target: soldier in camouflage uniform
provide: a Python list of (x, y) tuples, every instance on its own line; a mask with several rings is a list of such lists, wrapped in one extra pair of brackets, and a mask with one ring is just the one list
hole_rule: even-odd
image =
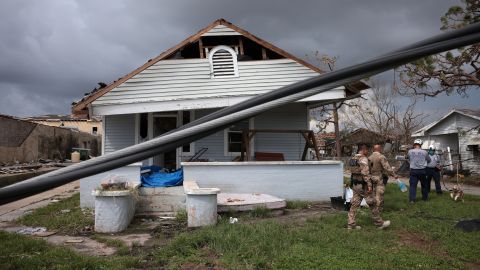
[(394, 172), (388, 162), (385, 156), (381, 153), (382, 149), (381, 145), (377, 144), (378, 145), (374, 145), (373, 152), (368, 158), (369, 161), (370, 171), (375, 199), (380, 211), (384, 210), (383, 209), (384, 199), (385, 186), (381, 175), (388, 175), (398, 179), (398, 176)]
[(370, 175), (368, 158), (366, 156), (368, 153), (368, 148), (364, 145), (360, 146), (358, 154), (354, 156), (350, 162), (352, 175), (351, 178), (351, 185), (353, 192), (353, 196), (351, 200), (351, 207), (348, 216), (348, 229), (360, 229), (361, 227), (356, 224), (355, 218), (357, 209), (359, 208), (362, 200), (364, 197), (372, 212), (372, 217), (375, 225), (381, 228), (385, 228), (390, 225), (390, 221), (383, 221), (381, 217), (380, 218), (379, 208), (376, 202), (373, 191), (373, 186)]

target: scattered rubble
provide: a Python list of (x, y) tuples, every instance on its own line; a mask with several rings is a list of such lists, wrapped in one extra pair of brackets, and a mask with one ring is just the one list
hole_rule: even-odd
[(36, 233), (42, 233), (47, 231), (47, 228), (43, 227), (26, 227), (17, 231), (18, 234), (29, 235), (34, 235)]
[(67, 166), (68, 162), (63, 162), (59, 160), (39, 159), (37, 162), (33, 161), (29, 163), (20, 163), (16, 161), (12, 163), (0, 163), (0, 175), (11, 174), (18, 174), (31, 172), (35, 172), (42, 169), (49, 168), (63, 167)]

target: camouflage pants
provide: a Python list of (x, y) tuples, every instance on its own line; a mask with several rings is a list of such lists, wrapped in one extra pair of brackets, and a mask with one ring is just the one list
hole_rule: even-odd
[(383, 180), (381, 175), (377, 176), (372, 176), (373, 188), (373, 193), (380, 212), (383, 211), (384, 201), (385, 185), (383, 184)]
[[(362, 199), (365, 198), (366, 202), (371, 210), (372, 212), (372, 218), (376, 226), (380, 226), (384, 223), (380, 215), (380, 203), (384, 204), (383, 203), (383, 198), (384, 186), (378, 182), (374, 183), (373, 189), (371, 193), (367, 194), (367, 187), (360, 184), (354, 185), (352, 188), (353, 192), (353, 196), (351, 200), (351, 205), (350, 210), (348, 214), (348, 227), (352, 227), (356, 226), (356, 218), (355, 220), (357, 210), (360, 206)], [(379, 198), (379, 203), (377, 203), (377, 198)]]

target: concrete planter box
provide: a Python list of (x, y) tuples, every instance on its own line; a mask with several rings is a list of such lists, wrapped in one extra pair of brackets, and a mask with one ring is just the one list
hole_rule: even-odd
[(130, 186), (137, 186), (140, 182), (140, 173), (141, 163), (136, 163), (122, 167), (109, 171), (91, 176), (84, 178), (80, 179), (80, 206), (83, 208), (95, 208), (95, 199), (93, 195), (92, 191), (99, 187), (103, 179), (104, 179), (110, 175), (120, 175), (125, 176), (128, 180)]
[(95, 198), (95, 231), (103, 233), (116, 233), (125, 230), (133, 219), (135, 212), (136, 201), (130, 190), (112, 191), (104, 191), (96, 190), (91, 193)]
[(269, 194), (281, 198), (289, 200), (330, 201), (330, 197), (341, 196), (343, 193), (343, 163), (340, 161), (291, 161), (269, 162), (254, 162), (183, 162), (182, 164), (184, 171), (184, 181), (195, 181), (202, 187), (220, 188), (222, 192), (231, 193), (260, 193)]

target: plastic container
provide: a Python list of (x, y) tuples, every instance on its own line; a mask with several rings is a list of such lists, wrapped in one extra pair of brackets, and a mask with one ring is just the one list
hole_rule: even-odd
[(186, 204), (188, 219), (188, 227), (198, 227), (214, 225), (217, 223), (217, 195), (221, 190), (217, 188), (199, 188), (197, 189), (191, 189), (186, 192)]
[(401, 181), (398, 179), (396, 180), (400, 190), (403, 192), (406, 192), (408, 190), (406, 184)]
[(80, 153), (76, 151), (75, 151), (71, 153), (71, 159), (72, 163), (76, 163), (80, 162)]

